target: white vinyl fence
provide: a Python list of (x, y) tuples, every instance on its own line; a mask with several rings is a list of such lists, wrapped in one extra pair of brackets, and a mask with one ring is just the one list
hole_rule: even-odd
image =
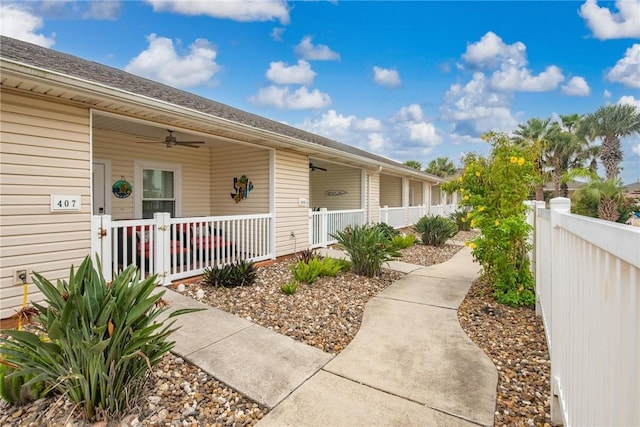
[(136, 264), (142, 277), (157, 274), (161, 284), (168, 284), (175, 280), (201, 274), (205, 268), (243, 260), (258, 261), (275, 258), (272, 225), (272, 218), (271, 214), (183, 218), (171, 218), (168, 213), (156, 213), (153, 219), (129, 220), (121, 220), (113, 221), (109, 215), (94, 216), (92, 227), (92, 250), (101, 260), (104, 275), (107, 280), (112, 280), (113, 276), (130, 264)]
[(536, 214), (529, 217), (535, 228), (533, 239), (535, 247), (533, 256), (536, 280), (536, 295), (546, 332), (551, 361), (551, 403), (552, 417), (560, 420), (566, 426), (640, 426), (640, 228), (571, 214), (569, 198), (557, 198), (550, 201), (550, 210), (529, 204)]
[(437, 205), (431, 205), (430, 207), (429, 214), (435, 216), (439, 216), (448, 217), (452, 213), (458, 208), (457, 204), (441, 204)]
[(333, 236), (336, 232), (344, 230), (347, 226), (364, 225), (365, 221), (365, 213), (363, 209), (351, 210), (342, 210), (330, 211), (325, 208), (322, 208), (318, 211), (309, 210), (309, 236), (310, 248), (324, 247), (333, 244), (337, 241)]

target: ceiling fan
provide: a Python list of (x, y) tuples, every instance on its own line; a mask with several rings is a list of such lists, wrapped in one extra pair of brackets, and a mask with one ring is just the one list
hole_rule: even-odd
[(310, 162), (309, 165), (309, 169), (312, 171), (319, 170), (323, 171), (327, 171), (327, 169), (322, 167), (312, 165), (314, 164)]
[(165, 143), (166, 147), (169, 148), (173, 147), (177, 145), (182, 146), (193, 148), (200, 148), (198, 147), (206, 142), (202, 141), (178, 141), (176, 137), (173, 134), (174, 131), (167, 129), (169, 134), (163, 140), (159, 141), (138, 141), (138, 143)]

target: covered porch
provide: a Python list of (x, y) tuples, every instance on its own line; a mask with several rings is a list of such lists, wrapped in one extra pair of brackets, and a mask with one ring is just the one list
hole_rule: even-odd
[(167, 284), (174, 280), (201, 274), (205, 268), (243, 260), (258, 261), (275, 258), (274, 183), (274, 149), (172, 126), (170, 133), (166, 126), (113, 114), (94, 112), (92, 123), (92, 252), (100, 257), (107, 280), (131, 263), (137, 264), (142, 277), (157, 273), (160, 283)]

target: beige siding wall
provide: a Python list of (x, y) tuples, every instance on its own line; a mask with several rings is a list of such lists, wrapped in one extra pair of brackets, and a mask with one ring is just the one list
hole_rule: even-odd
[(385, 174), (380, 174), (380, 206), (398, 207), (402, 207), (402, 190), (403, 182), (402, 178)]
[[(327, 167), (328, 171), (323, 171), (317, 170), (309, 173), (310, 187), (310, 206), (314, 208), (326, 208), (329, 210), (337, 210), (360, 209), (362, 201), (361, 195), (362, 187), (362, 170), (337, 164), (332, 164)], [(344, 195), (330, 196), (325, 193), (328, 191), (346, 191)]]
[[(5, 318), (15, 313), (22, 303), (23, 287), (14, 283), (14, 270), (24, 268), (36, 271), (52, 281), (68, 277), (69, 267), (73, 264), (78, 265), (84, 257), (90, 254), (90, 143), (89, 110), (53, 103), (3, 90), (0, 94), (2, 101), (0, 105), (0, 153), (2, 160), (0, 176), (0, 318)], [(50, 212), (50, 195), (68, 195), (81, 196), (81, 212)], [(29, 285), (29, 301), (40, 301), (42, 297), (33, 285)]]
[[(269, 212), (269, 190), (271, 184), (269, 180), (269, 150), (238, 144), (215, 149), (211, 164), (211, 209), (212, 215), (264, 214)], [(239, 178), (244, 174), (254, 185), (247, 198), (236, 203), (230, 193), (236, 193), (234, 186), (234, 178)]]
[[(182, 186), (176, 190), (181, 192), (182, 202), (182, 216), (202, 216), (210, 214), (211, 200), (210, 167), (211, 150), (206, 147), (195, 149), (184, 147), (176, 147), (168, 148), (162, 144), (138, 143), (134, 136), (126, 134), (98, 129), (94, 129), (93, 136), (93, 154), (95, 158), (111, 159), (111, 176), (108, 182), (112, 183), (123, 177), (134, 185), (134, 161), (141, 161), (154, 162), (168, 164), (182, 165)], [(122, 199), (116, 197), (110, 193), (112, 209), (111, 214), (114, 219), (126, 219), (135, 218), (134, 207), (135, 197), (139, 195), (139, 190), (134, 186), (133, 193), (130, 197)]]
[[(299, 198), (309, 199), (309, 180), (308, 159), (306, 155), (283, 150), (279, 150), (275, 153), (276, 175), (275, 203), (276, 229), (276, 256), (286, 255), (308, 247), (308, 206), (299, 206)], [(295, 238), (290, 237), (293, 231)]]

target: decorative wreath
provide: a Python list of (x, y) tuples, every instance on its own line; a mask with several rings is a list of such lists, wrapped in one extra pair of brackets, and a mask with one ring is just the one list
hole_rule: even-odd
[(130, 196), (132, 192), (132, 185), (121, 176), (121, 179), (115, 182), (112, 186), (112, 191), (114, 195), (118, 198), (126, 198)]

